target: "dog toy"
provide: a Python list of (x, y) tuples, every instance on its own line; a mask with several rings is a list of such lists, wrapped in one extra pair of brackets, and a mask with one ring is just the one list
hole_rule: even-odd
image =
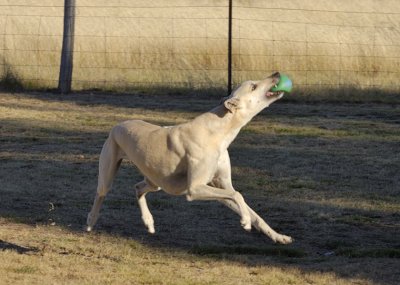
[(292, 89), (292, 82), (287, 75), (281, 74), (280, 77), (279, 83), (270, 89), (270, 91), (275, 92), (284, 91), (282, 92), (290, 93)]

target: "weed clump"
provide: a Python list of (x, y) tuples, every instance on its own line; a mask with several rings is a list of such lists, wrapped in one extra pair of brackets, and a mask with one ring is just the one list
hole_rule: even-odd
[(12, 92), (24, 91), (23, 85), (21, 81), (15, 73), (8, 67), (7, 66), (4, 74), (2, 78), (0, 78), (0, 90)]

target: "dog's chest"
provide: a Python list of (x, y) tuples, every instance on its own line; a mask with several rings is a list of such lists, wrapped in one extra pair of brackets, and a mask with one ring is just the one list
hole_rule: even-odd
[(240, 130), (241, 129), (236, 129), (238, 130), (233, 130), (224, 136), (219, 146), (219, 152), (222, 153), (226, 150), (227, 150), (229, 146), (237, 136)]

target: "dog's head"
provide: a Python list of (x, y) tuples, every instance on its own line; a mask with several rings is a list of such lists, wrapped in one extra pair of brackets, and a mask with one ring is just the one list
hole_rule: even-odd
[(283, 97), (284, 93), (282, 92), (274, 92), (270, 91), (272, 87), (278, 84), (280, 79), (280, 74), (281, 73), (277, 72), (262, 80), (258, 81), (247, 81), (242, 83), (237, 89), (233, 91), (231, 95), (225, 98), (223, 103), (230, 113), (240, 112), (251, 116), (255, 115), (268, 106), (277, 100)]

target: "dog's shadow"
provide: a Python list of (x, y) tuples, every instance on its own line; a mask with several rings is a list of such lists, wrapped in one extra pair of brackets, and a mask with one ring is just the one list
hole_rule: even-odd
[(0, 240), (0, 251), (4, 251), (8, 250), (16, 252), (19, 254), (23, 254), (34, 253), (39, 252), (39, 249), (34, 247), (27, 247), (19, 245), (2, 240)]

